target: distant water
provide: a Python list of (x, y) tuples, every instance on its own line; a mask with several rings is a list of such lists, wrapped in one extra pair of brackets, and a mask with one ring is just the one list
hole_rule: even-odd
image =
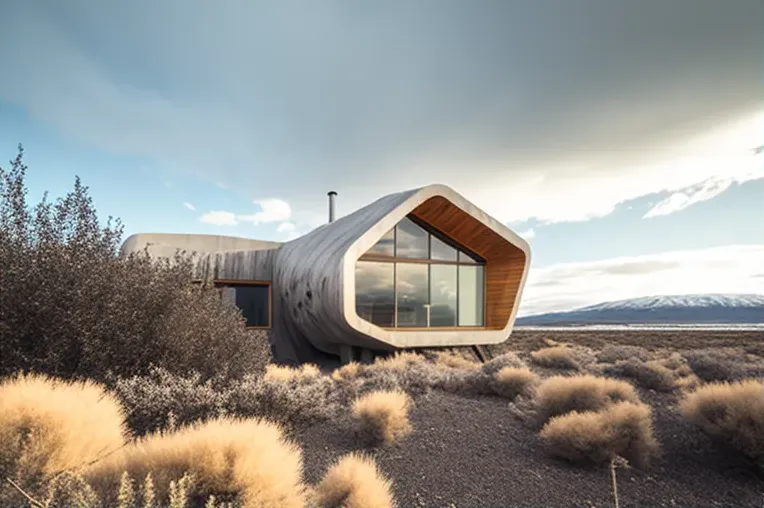
[(753, 324), (667, 324), (663, 325), (659, 324), (612, 324), (590, 325), (548, 326), (516, 326), (512, 329), (520, 331), (531, 331), (535, 330), (542, 331), (612, 331), (635, 330), (683, 330), (706, 331), (764, 331), (764, 323), (755, 323)]

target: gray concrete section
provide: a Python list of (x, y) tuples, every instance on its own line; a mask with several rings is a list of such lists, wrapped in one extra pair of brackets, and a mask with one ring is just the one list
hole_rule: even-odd
[(225, 251), (262, 250), (275, 249), (281, 246), (280, 242), (265, 241), (238, 237), (219, 235), (192, 234), (152, 233), (140, 233), (132, 235), (126, 239), (120, 249), (122, 253), (140, 252), (147, 246), (150, 254), (154, 257), (171, 257), (179, 250), (185, 251), (189, 254), (193, 252), (202, 253), (209, 253)]

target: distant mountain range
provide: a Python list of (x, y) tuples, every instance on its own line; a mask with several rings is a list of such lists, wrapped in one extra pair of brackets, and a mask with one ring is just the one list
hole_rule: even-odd
[(546, 313), (518, 318), (515, 323), (519, 326), (550, 326), (612, 324), (742, 324), (764, 323), (764, 295), (750, 294), (706, 294), (704, 295), (685, 295), (644, 297), (603, 303), (565, 312)]

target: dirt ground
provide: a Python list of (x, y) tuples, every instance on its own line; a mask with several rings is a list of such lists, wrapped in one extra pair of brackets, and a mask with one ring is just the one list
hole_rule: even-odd
[[(496, 397), (464, 397), (435, 391), (417, 400), (411, 415), (414, 432), (402, 442), (391, 447), (367, 450), (394, 483), (399, 507), (614, 507), (609, 469), (574, 466), (549, 457), (544, 452), (534, 429), (511, 412), (507, 401)], [(621, 507), (708, 507), (761, 508), (764, 504), (764, 477), (736, 454), (717, 447), (704, 435), (684, 422), (675, 410), (677, 395), (640, 390), (641, 399), (653, 407), (656, 436), (662, 447), (662, 455), (645, 471), (632, 468), (618, 471), (618, 487)], [(515, 333), (507, 344), (492, 349), (493, 355), (508, 350), (524, 352), (544, 347), (544, 338), (584, 345), (596, 349), (612, 343), (638, 345), (651, 349), (679, 350), (706, 347), (744, 347), (749, 353), (764, 355), (764, 335), (760, 332), (702, 332), (683, 331), (594, 332), (550, 332), (524, 331)], [(316, 481), (334, 459), (347, 452), (362, 449), (354, 438), (350, 419), (342, 419), (298, 429), (295, 436), (304, 449), (307, 480)]]

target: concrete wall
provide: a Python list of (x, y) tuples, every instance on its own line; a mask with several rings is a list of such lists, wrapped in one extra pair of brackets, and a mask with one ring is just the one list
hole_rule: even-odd
[(229, 236), (217, 235), (191, 234), (150, 233), (138, 233), (127, 238), (121, 247), (121, 252), (127, 254), (131, 252), (141, 252), (147, 245), (150, 254), (154, 257), (171, 257), (179, 250), (185, 251), (189, 254), (193, 252), (202, 253), (211, 253), (225, 251), (240, 251), (247, 250), (251, 251), (273, 249), (280, 247), (282, 243)]

